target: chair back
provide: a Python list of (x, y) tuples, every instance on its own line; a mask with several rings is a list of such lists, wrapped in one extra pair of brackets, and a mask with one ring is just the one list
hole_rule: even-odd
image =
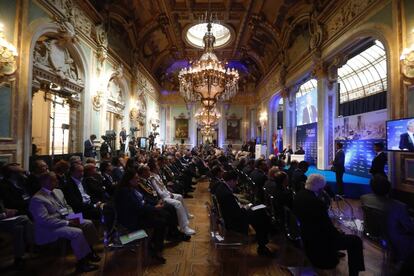
[(301, 240), (301, 236), (300, 223), (296, 216), (291, 209), (285, 206), (284, 205), (285, 223), (285, 228), (286, 234), (289, 239), (293, 241), (299, 241)]
[(114, 234), (117, 232), (116, 223), (117, 220), (116, 209), (113, 202), (109, 201), (104, 206), (102, 211), (101, 222), (104, 228), (104, 244), (106, 245), (110, 243), (114, 238)]
[(382, 247), (387, 248), (386, 230), (385, 226), (386, 222), (386, 218), (384, 212), (380, 210), (366, 206), (362, 206), (363, 213), (364, 219), (364, 234), (370, 239), (374, 241), (379, 243)]

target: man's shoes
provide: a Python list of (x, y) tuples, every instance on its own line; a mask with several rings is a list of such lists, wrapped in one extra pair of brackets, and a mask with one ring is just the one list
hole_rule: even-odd
[(271, 257), (275, 254), (269, 250), (266, 246), (259, 246), (257, 250), (258, 255), (267, 257)]
[(161, 256), (156, 254), (157, 255), (152, 256), (153, 259), (157, 262), (161, 264), (165, 264), (166, 263), (166, 259), (165, 258)]
[(88, 263), (86, 260), (79, 261), (76, 267), (76, 272), (80, 273), (84, 273), (93, 271), (98, 269), (100, 267), (97, 265)]
[(91, 252), (87, 257), (90, 262), (94, 262), (95, 263), (100, 262), (101, 258), (94, 252)]
[(194, 230), (187, 226), (188, 227), (185, 227), (184, 231), (183, 229), (184, 234), (190, 236), (195, 234), (196, 233), (195, 230)]

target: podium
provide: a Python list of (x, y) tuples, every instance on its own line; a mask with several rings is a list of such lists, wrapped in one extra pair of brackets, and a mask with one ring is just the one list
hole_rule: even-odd
[(258, 159), (262, 153), (265, 157), (266, 156), (267, 150), (267, 146), (265, 145), (257, 144), (255, 150), (255, 159)]
[(303, 154), (291, 154), (290, 157), (290, 161), (291, 161), (295, 160), (299, 162), (304, 161), (305, 155)]

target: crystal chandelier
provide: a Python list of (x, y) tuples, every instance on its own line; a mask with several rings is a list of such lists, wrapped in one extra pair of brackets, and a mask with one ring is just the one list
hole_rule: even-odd
[(211, 126), (207, 125), (208, 126), (204, 126), (200, 131), (203, 136), (211, 136), (213, 134), (214, 130)]
[(214, 48), (215, 38), (211, 30), (211, 21), (207, 25), (207, 31), (203, 38), (204, 44), (204, 51), (200, 59), (194, 62), (187, 68), (181, 69), (178, 76), (180, 85), (180, 93), (187, 102), (192, 102), (201, 101), (204, 106), (208, 108), (213, 107), (218, 100), (228, 100), (236, 94), (238, 90), (238, 85), (239, 75), (238, 71), (233, 68), (226, 68), (222, 61), (220, 61), (214, 53)]
[(218, 123), (218, 121), (221, 117), (221, 114), (214, 108), (208, 108), (204, 107), (204, 108), (199, 109), (195, 115), (195, 117), (199, 124), (205, 126), (212, 126)]

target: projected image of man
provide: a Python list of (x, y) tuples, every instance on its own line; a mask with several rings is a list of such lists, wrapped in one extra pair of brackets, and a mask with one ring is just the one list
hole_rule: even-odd
[(414, 152), (414, 119), (412, 119), (407, 122), (407, 132), (402, 134), (401, 134), (400, 138), (399, 147), (401, 150), (411, 151)]
[(302, 124), (308, 124), (312, 123), (317, 122), (317, 111), (316, 107), (312, 104), (312, 98), (311, 93), (308, 93), (306, 97), (306, 106), (303, 110), (302, 115)]

